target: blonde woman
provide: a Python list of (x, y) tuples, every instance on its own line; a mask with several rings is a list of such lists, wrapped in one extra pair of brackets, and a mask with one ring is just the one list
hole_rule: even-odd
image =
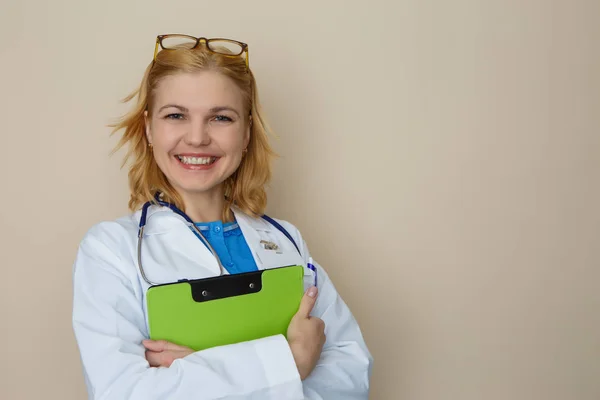
[[(81, 356), (90, 399), (148, 400), (153, 399), (367, 399), (372, 359), (355, 320), (322, 267), (314, 263), (319, 288), (314, 286), (312, 273), (307, 267), (304, 279), (306, 292), (285, 336), (279, 335), (197, 351), (172, 343), (148, 340), (146, 292), (152, 282), (173, 282), (268, 269), (288, 265), (309, 266), (310, 255), (300, 233), (291, 223), (263, 217), (266, 201), (265, 185), (269, 182), (272, 151), (268, 143), (258, 100), (256, 83), (248, 62), (248, 45), (233, 40), (196, 38), (184, 35), (162, 35), (157, 38), (154, 58), (146, 70), (139, 89), (126, 100), (136, 102), (132, 109), (115, 127), (115, 132), (123, 132), (119, 146), (128, 146), (131, 215), (109, 222), (101, 222), (90, 229), (81, 242), (74, 265), (74, 292), (73, 325)], [(142, 270), (138, 264), (138, 233), (144, 238)]]

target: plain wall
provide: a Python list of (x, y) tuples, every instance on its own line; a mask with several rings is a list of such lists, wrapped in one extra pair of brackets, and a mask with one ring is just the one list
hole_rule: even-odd
[(269, 214), (297, 224), (317, 259), (328, 271), (358, 320), (375, 359), (371, 399), (599, 400), (600, 396), (600, 15), (599, 1), (311, 1), (291, 2), (271, 0), (237, 1), (0, 1), (0, 179), (1, 185), (0, 399), (84, 399), (86, 393), (71, 324), (71, 269), (78, 243), (92, 224), (125, 215), (128, 196), (126, 170), (120, 170), (121, 153), (108, 157), (116, 139), (106, 126), (127, 109), (118, 101), (136, 87), (152, 54), (157, 33), (184, 33), (235, 38), (250, 43), (250, 64), (257, 76), (263, 105), (277, 138), (273, 142), (280, 155), (270, 190)]

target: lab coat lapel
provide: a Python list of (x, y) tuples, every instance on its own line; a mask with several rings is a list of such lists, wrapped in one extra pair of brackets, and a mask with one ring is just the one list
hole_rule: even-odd
[[(292, 243), (276, 228), (266, 221), (260, 218), (253, 218), (245, 214), (235, 207), (232, 208), (237, 222), (251, 251), (259, 270), (294, 265), (305, 265), (302, 258)], [(274, 243), (279, 248), (276, 250), (265, 249), (262, 240)]]
[(196, 236), (184, 219), (166, 207), (153, 206), (149, 213), (143, 241), (142, 255), (144, 267), (149, 279), (157, 282), (166, 281), (172, 281), (175, 276), (179, 279), (196, 279), (219, 275), (221, 271), (215, 257), (208, 249)]

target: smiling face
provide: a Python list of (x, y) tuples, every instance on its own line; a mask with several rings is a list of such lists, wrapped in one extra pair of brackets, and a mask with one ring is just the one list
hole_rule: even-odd
[(223, 182), (233, 174), (239, 166), (249, 141), (250, 130), (247, 116), (249, 112), (245, 107), (241, 91), (231, 79), (219, 73), (211, 71), (204, 71), (199, 73), (184, 73), (168, 76), (162, 79), (155, 90), (151, 114), (146, 115), (146, 135), (153, 148), (154, 159), (170, 183), (185, 200), (201, 195), (223, 196)]

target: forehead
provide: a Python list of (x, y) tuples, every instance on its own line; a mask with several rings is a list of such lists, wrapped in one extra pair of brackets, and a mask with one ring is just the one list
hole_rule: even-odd
[(242, 92), (232, 79), (220, 73), (212, 71), (203, 71), (196, 73), (181, 73), (165, 77), (158, 84), (154, 92), (154, 107), (160, 107), (167, 104), (175, 104), (183, 106), (193, 111), (200, 111), (210, 109), (217, 106), (228, 106), (236, 109), (241, 112), (244, 108), (244, 104)]

